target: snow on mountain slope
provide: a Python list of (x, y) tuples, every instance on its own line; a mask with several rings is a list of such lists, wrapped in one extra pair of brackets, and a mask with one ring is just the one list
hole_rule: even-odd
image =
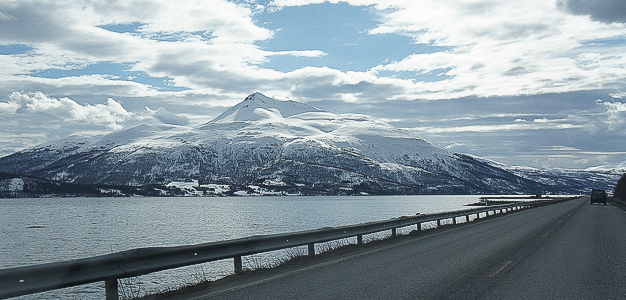
[(142, 125), (88, 140), (67, 140), (62, 143), (28, 149), (0, 159), (0, 172), (22, 174), (75, 183), (131, 185), (166, 184), (173, 182), (198, 182), (199, 186), (222, 184), (246, 186), (263, 185), (283, 188), (288, 187), (297, 192), (335, 194), (341, 191), (415, 194), (438, 193), (454, 194), (463, 193), (539, 193), (556, 191), (558, 187), (544, 185), (468, 156), (457, 154), (433, 145), (413, 134), (370, 116), (355, 114), (333, 114), (303, 103), (275, 100), (258, 93), (254, 93), (210, 122), (195, 127), (164, 125)]
[(281, 101), (270, 98), (258, 92), (250, 95), (244, 101), (229, 109), (213, 120), (211, 121), (212, 123), (221, 122), (246, 121), (256, 121), (264, 118), (264, 111), (269, 111), (280, 114), (283, 117), (288, 117), (306, 112), (323, 111), (310, 105), (292, 101)]
[(588, 168), (584, 170), (588, 171), (606, 171), (622, 173), (626, 173), (626, 161), (624, 161), (618, 163), (600, 166)]
[(618, 164), (584, 169), (570, 169), (554, 168), (544, 169), (521, 166), (514, 166), (503, 164), (498, 162), (475, 156), (472, 158), (484, 162), (498, 168), (506, 170), (518, 176), (532, 180), (549, 186), (558, 187), (568, 187), (561, 190), (570, 193), (587, 194), (594, 188), (612, 191), (619, 180), (625, 171), (624, 164)]

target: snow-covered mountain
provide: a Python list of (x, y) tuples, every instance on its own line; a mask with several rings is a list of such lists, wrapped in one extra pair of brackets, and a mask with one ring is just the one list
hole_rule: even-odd
[(588, 168), (584, 170), (586, 171), (598, 172), (602, 172), (623, 173), (621, 174), (626, 173), (626, 161), (623, 161), (623, 162), (612, 164), (594, 167)]
[(472, 156), (477, 160), (481, 161), (498, 168), (506, 170), (518, 176), (529, 179), (542, 184), (554, 187), (559, 187), (560, 189), (569, 193), (587, 193), (594, 188), (612, 191), (620, 178), (626, 171), (626, 162), (584, 169), (540, 168), (536, 168), (521, 166), (512, 166), (483, 158)]
[(194, 127), (166, 125), (142, 125), (102, 136), (85, 139), (69, 137), (63, 140), (38, 146), (0, 158), (0, 172), (27, 175), (39, 178), (77, 184), (174, 186), (198, 194), (240, 191), (274, 193), (331, 194), (371, 193), (414, 194), (500, 194), (523, 193), (529, 194), (571, 192), (566, 185), (542, 182), (523, 172), (515, 172), (467, 155), (457, 154), (433, 145), (413, 134), (367, 115), (330, 113), (306, 104), (290, 101), (278, 101), (258, 93), (254, 93), (210, 122)]

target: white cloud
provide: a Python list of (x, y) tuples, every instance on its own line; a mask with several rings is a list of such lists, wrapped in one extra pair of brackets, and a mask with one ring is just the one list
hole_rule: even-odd
[(11, 114), (16, 112), (20, 107), (21, 106), (17, 103), (15, 102), (0, 102), (0, 113), (3, 114)]
[(626, 98), (626, 92), (615, 92), (617, 93), (612, 93), (608, 95), (615, 99), (621, 99)]
[(371, 67), (371, 71), (377, 76), (391, 72), (414, 72), (420, 75), (438, 71), (447, 76), (438, 81), (430, 82), (419, 82), (419, 75), (415, 82), (396, 85), (403, 97), (412, 96), (427, 99), (445, 99), (472, 96), (488, 97), (493, 96), (550, 93), (583, 90), (591, 90), (603, 85), (623, 86), (626, 76), (626, 55), (622, 46), (603, 45), (597, 48), (597, 40), (622, 39), (626, 33), (625, 26), (595, 22), (583, 16), (575, 16), (561, 10), (554, 2), (537, 0), (533, 1), (475, 1), (395, 0), (375, 1), (357, 0), (335, 1), (276, 0), (271, 4), (282, 7), (295, 6), (324, 2), (334, 3), (345, 2), (355, 5), (373, 5), (380, 10), (382, 22), (371, 30), (369, 34), (397, 34), (409, 36), (418, 44), (443, 47), (439, 52), (413, 54), (401, 60)]
[(626, 103), (620, 102), (614, 101), (616, 102), (604, 101), (598, 100), (597, 103), (605, 108), (606, 110), (605, 114), (603, 114), (602, 118), (597, 120), (597, 122), (602, 122), (606, 124), (606, 129), (611, 132), (615, 132), (624, 133), (626, 130)]
[(466, 146), (466, 144), (464, 143), (454, 143), (449, 145), (448, 145), (443, 148), (450, 150), (453, 148), (462, 147)]
[(186, 116), (182, 115), (175, 114), (169, 111), (162, 107), (155, 110), (153, 110), (146, 106), (146, 110), (148, 115), (155, 118), (161, 122), (166, 124), (177, 125), (188, 125), (190, 120)]
[[(339, 72), (332, 75), (317, 78), (317, 85), (331, 85), (331, 89), (319, 90), (315, 94), (326, 99), (345, 99), (354, 85), (369, 86), (380, 93), (351, 93), (361, 101), (375, 101), (395, 99), (445, 99), (472, 96), (495, 96), (561, 92), (594, 89), (609, 82), (615, 86), (621, 86), (626, 78), (626, 57), (620, 49), (614, 47), (590, 48), (590, 41), (614, 37), (619, 38), (624, 36), (624, 28), (591, 22), (587, 19), (570, 15), (559, 10), (554, 4), (542, 1), (470, 2), (446, 1), (349, 1), (332, 1), (276, 0), (269, 4), (278, 7), (301, 6), (326, 2), (331, 3), (346, 2), (352, 5), (374, 5), (382, 16), (380, 25), (371, 30), (369, 34), (398, 34), (410, 36), (418, 43), (446, 47), (439, 52), (411, 55), (399, 61), (373, 66), (370, 72), (375, 78), (369, 78), (356, 72)], [(439, 72), (447, 76), (438, 81), (430, 82), (396, 79), (382, 77), (383, 72), (414, 72), (420, 74)], [(296, 75), (303, 72), (293, 72), (279, 76), (282, 88), (294, 91), (287, 96), (300, 97), (310, 92)], [(307, 67), (308, 79), (320, 73)], [(346, 77), (351, 77), (353, 83), (349, 84), (342, 80)], [(599, 53), (592, 62), (586, 59)], [(257, 70), (257, 74), (266, 70)]]
[(98, 125), (102, 125), (112, 129), (121, 129), (124, 122), (130, 118), (132, 114), (124, 109), (121, 104), (110, 98), (103, 104), (90, 105), (90, 104), (81, 105), (69, 98), (54, 98), (39, 92), (29, 93), (15, 92), (10, 95), (8, 103), (3, 104), (17, 109), (8, 113), (35, 115), (44, 115), (62, 122), (84, 122), (88, 124)]
[[(397, 33), (411, 36), (419, 43), (450, 48), (440, 52), (410, 55), (402, 60), (374, 67), (372, 71), (378, 73), (382, 71), (412, 71), (420, 73), (442, 70), (451, 79), (427, 84), (435, 93), (427, 98), (463, 97), (472, 95), (485, 96), (513, 95), (558, 92), (593, 89), (608, 81), (616, 83), (626, 78), (626, 57), (620, 47), (588, 48), (585, 44), (598, 39), (623, 38), (625, 32), (623, 26), (613, 26), (592, 22), (582, 17), (575, 17), (562, 12), (547, 1), (507, 1), (495, 2), (479, 1), (469, 2), (447, 1), (414, 1), (402, 3), (401, 8), (386, 15), (384, 23), (372, 30), (371, 34), (382, 34)], [(611, 79), (601, 76), (602, 71), (610, 74)], [(593, 61), (584, 59), (593, 56)]]
[(289, 55), (299, 57), (319, 57), (327, 55), (328, 54), (324, 52), (319, 50), (305, 50), (303, 51), (287, 51), (267, 52), (268, 57), (269, 56), (280, 56)]
[(557, 145), (556, 146), (552, 146), (539, 148), (540, 151), (563, 151), (567, 152), (576, 151), (580, 151), (580, 149), (573, 147), (569, 146)]
[[(540, 1), (446, 1), (370, 0), (322, 1), (291, 0), (273, 1), (267, 6), (280, 8), (326, 2), (333, 3), (345, 2), (352, 5), (373, 6), (380, 16), (380, 22), (369, 34), (396, 34), (410, 36), (418, 44), (446, 47), (438, 52), (413, 54), (398, 61), (372, 66), (369, 73), (306, 68), (286, 73), (260, 67), (275, 56), (320, 57), (328, 54), (316, 49), (275, 51), (264, 51), (255, 43), (271, 39), (275, 33), (255, 23), (254, 16), (260, 9), (258, 5), (217, 0), (199, 4), (195, 1), (119, 1), (79, 3), (27, 1), (0, 4), (0, 11), (14, 17), (6, 22), (8, 30), (0, 31), (0, 43), (19, 43), (33, 46), (34, 50), (26, 55), (16, 56), (3, 63), (6, 75), (25, 74), (35, 70), (77, 68), (102, 61), (129, 64), (134, 71), (141, 71), (153, 77), (170, 77), (176, 87), (188, 88), (199, 94), (208, 89), (220, 93), (281, 92), (289, 98), (310, 99), (316, 97), (339, 100), (356, 98), (360, 101), (377, 101), (397, 99), (445, 99), (472, 96), (491, 96), (545, 93), (596, 89), (599, 85), (621, 87), (626, 78), (626, 52), (613, 46), (590, 47), (590, 43), (598, 40), (623, 37), (626, 32), (623, 26), (594, 22), (583, 16), (575, 16), (565, 12), (552, 2)], [(425, 81), (384, 77), (382, 72), (404, 72), (423, 74), (437, 72), (444, 74), (439, 81)], [(133, 25), (134, 31), (124, 33), (112, 32), (97, 26), (124, 24)], [(306, 80), (315, 78), (317, 86), (332, 87), (319, 89), (314, 96), (303, 80), (303, 73)], [(155, 91), (147, 87), (142, 91), (147, 96)], [(366, 92), (358, 91), (354, 87), (367, 87)], [(57, 15), (64, 15), (63, 20), (58, 20)], [(35, 26), (46, 30), (33, 30)]]
[[(256, 81), (253, 77), (258, 69), (257, 65), (267, 61), (267, 57), (275, 55), (288, 55), (304, 57), (316, 57), (324, 54), (316, 50), (274, 52), (262, 50), (253, 43), (273, 37), (272, 31), (256, 25), (252, 19), (252, 11), (247, 7), (222, 0), (213, 0), (208, 3), (199, 3), (195, 1), (110, 1), (103, 3), (20, 1), (0, 4), (0, 11), (7, 11), (18, 17), (3, 23), (4, 29), (0, 31), (0, 44), (22, 44), (32, 46), (33, 50), (21, 55), (2, 56), (3, 65), (12, 67), (0, 69), (0, 75), (13, 76), (20, 75), (19, 80), (30, 80), (30, 73), (42, 70), (55, 70), (80, 69), (88, 65), (103, 62), (127, 64), (131, 66), (131, 70), (143, 72), (152, 77), (170, 77), (176, 85), (193, 89), (199, 92), (209, 88), (230, 92), (229, 80), (198, 80), (198, 78), (223, 77), (233, 78), (243, 76), (241, 80)], [(99, 26), (126, 24), (137, 27), (135, 32), (121, 33), (105, 30)], [(144, 88), (144, 96), (150, 96), (150, 88)], [(84, 89), (90, 89), (90, 85), (84, 84)], [(60, 15), (64, 16), (62, 20), (57, 19)]]
[(410, 129), (417, 133), (424, 132), (433, 134), (448, 133), (458, 133), (471, 132), (484, 133), (491, 132), (514, 131), (537, 130), (556, 130), (571, 129), (584, 128), (585, 126), (581, 124), (575, 124), (558, 121), (543, 119), (538, 119), (531, 121), (517, 119), (513, 124), (501, 124), (479, 125), (456, 126), (440, 127), (418, 127)]
[[(211, 35), (211, 43), (223, 43), (227, 44), (243, 42), (251, 42), (270, 38), (274, 34), (269, 30), (255, 25), (251, 18), (252, 10), (244, 6), (237, 5), (227, 1), (214, 0), (209, 3), (194, 1), (152, 1), (154, 14), (140, 20), (147, 23), (141, 26), (141, 32), (151, 34), (182, 32), (200, 32)], [(128, 12), (128, 19), (133, 19), (135, 11)]]
[(2, 13), (1, 11), (0, 13), (0, 21), (8, 21), (15, 20), (16, 18), (10, 15)]

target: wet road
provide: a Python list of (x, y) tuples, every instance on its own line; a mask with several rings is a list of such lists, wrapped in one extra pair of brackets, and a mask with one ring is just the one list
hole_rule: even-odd
[(261, 274), (251, 274), (212, 286), (207, 289), (177, 296), (181, 299), (622, 299), (626, 293), (626, 212), (611, 205), (589, 205), (585, 198), (519, 212), (458, 226), (452, 226), (427, 234), (395, 239), (388, 242), (306, 262), (302, 266)]

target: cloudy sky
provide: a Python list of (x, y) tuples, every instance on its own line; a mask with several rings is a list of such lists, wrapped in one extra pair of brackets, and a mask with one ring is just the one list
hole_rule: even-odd
[(329, 0), (185, 0), (169, 1), (127, 0), (111, 1), (1, 0), (0, 11), (0, 156), (67, 135), (95, 135), (146, 123), (159, 122), (180, 125), (195, 125), (208, 121), (255, 91), (278, 99), (305, 102), (335, 113), (353, 112), (369, 114), (412, 131), (435, 144), (459, 153), (468, 153), (510, 164), (538, 167), (582, 168), (626, 161), (626, 3), (622, 0)]

